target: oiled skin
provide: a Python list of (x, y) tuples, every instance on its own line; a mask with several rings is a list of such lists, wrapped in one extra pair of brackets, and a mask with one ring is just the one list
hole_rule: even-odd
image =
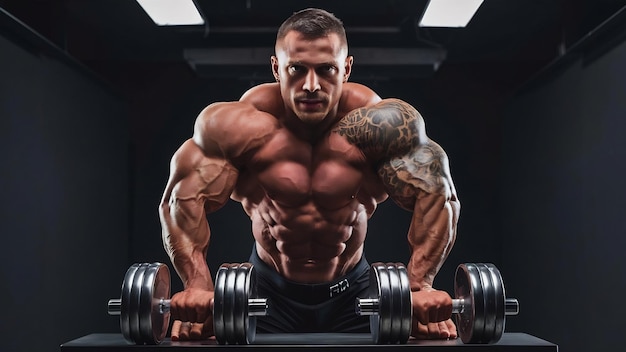
[[(203, 110), (196, 121), (193, 137), (183, 144), (172, 159), (170, 176), (160, 206), (164, 245), (186, 288), (172, 298), (173, 317), (182, 321), (209, 323), (213, 284), (205, 259), (211, 234), (205, 214), (218, 210), (230, 198), (240, 202), (252, 221), (252, 231), (260, 258), (288, 280), (304, 283), (315, 283), (331, 281), (352, 269), (361, 257), (369, 220), (379, 203), (389, 197), (413, 214), (407, 238), (412, 253), (408, 268), (413, 294), (415, 336), (440, 337), (456, 337), (456, 330), (450, 321), (451, 299), (446, 293), (431, 288), (434, 277), (446, 258), (454, 243), (460, 206), (443, 149), (426, 136), (423, 119), (413, 107), (397, 99), (382, 100), (366, 86), (345, 82), (350, 68), (331, 70), (327, 67), (340, 50), (332, 37), (306, 41), (296, 37), (289, 48), (288, 62), (296, 62), (283, 67), (273, 58), (274, 75), (291, 82), (262, 84), (246, 92), (238, 102), (214, 103)], [(184, 332), (179, 320), (172, 331), (172, 337), (190, 338), (203, 338), (212, 335), (212, 324), (196, 324)], [(295, 108), (300, 110), (298, 117), (293, 116)], [(298, 70), (285, 70), (296, 65)]]

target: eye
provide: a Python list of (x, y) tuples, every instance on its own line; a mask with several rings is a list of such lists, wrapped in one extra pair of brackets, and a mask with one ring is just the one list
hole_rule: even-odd
[(335, 66), (331, 65), (323, 65), (325, 66), (321, 66), (318, 68), (318, 72), (321, 74), (334, 74), (337, 70)]
[(299, 73), (304, 72), (304, 67), (300, 65), (290, 65), (288, 68), (288, 72), (291, 74), (295, 74)]

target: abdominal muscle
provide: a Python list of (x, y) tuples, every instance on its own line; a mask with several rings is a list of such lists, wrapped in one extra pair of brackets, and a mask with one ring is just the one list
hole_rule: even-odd
[(303, 283), (319, 283), (331, 281), (345, 274), (357, 264), (362, 256), (367, 222), (367, 214), (364, 206), (354, 198), (340, 209), (325, 210), (310, 200), (298, 206), (289, 206), (281, 205), (266, 197), (253, 209), (248, 208), (252, 223), (253, 232), (257, 245), (256, 247), (260, 258), (288, 280)]

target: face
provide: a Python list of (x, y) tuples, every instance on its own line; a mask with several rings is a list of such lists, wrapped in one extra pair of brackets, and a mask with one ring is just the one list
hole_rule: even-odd
[(272, 69), (275, 77), (280, 85), (281, 93), (286, 107), (290, 110), (303, 122), (314, 125), (318, 124), (328, 118), (333, 118), (336, 113), (342, 89), (343, 83), (347, 81), (351, 70), (352, 58), (347, 56), (347, 47), (341, 41), (338, 35), (334, 34), (312, 40), (305, 39), (299, 32), (291, 31), (281, 41), (276, 44), (276, 56), (272, 56)]

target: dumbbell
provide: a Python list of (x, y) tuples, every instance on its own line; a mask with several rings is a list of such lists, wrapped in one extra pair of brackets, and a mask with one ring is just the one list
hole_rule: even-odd
[[(457, 314), (457, 330), (462, 341), (467, 344), (494, 343), (500, 339), (505, 329), (505, 316), (519, 314), (519, 302), (513, 298), (506, 298), (503, 280), (499, 271), (493, 264), (483, 263), (466, 263), (458, 266), (455, 274), (454, 289), (456, 298), (452, 300), (453, 314)], [(373, 342), (380, 344), (406, 343), (410, 337), (412, 318), (412, 303), (410, 286), (406, 267), (400, 263), (373, 263), (370, 272), (369, 298), (356, 298), (356, 314), (370, 316), (370, 326)]]
[[(164, 338), (168, 330), (170, 317), (170, 272), (167, 266), (161, 263), (138, 263), (132, 265), (126, 272), (122, 285), (120, 298), (108, 300), (108, 315), (120, 315), (120, 327), (125, 340), (135, 344), (159, 344)], [(256, 317), (267, 315), (268, 299), (256, 297), (256, 277), (251, 263), (241, 264), (222, 264), (217, 272), (215, 282), (213, 317), (214, 331), (218, 344), (248, 344), (254, 341), (256, 333)]]

